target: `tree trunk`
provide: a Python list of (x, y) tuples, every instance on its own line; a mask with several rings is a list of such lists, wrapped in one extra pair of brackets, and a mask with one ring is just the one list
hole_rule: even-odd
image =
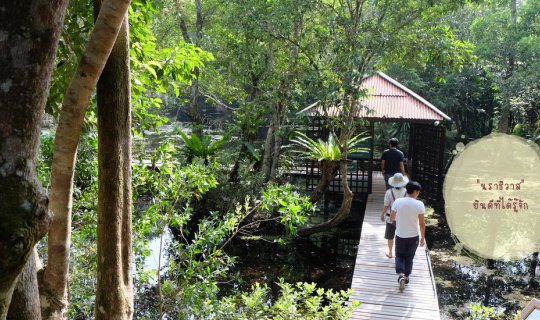
[(203, 134), (204, 134), (202, 124), (203, 126), (203, 118), (199, 112), (198, 101), (200, 95), (199, 88), (199, 69), (195, 68), (194, 72), (196, 76), (192, 79), (192, 83), (190, 89), (190, 103), (188, 107), (187, 113), (190, 118), (195, 124), (193, 131), (196, 135), (202, 138)]
[[(194, 133), (202, 138), (203, 132), (203, 119), (198, 110), (198, 99), (200, 95), (199, 88), (199, 69), (195, 68), (191, 86), (190, 87), (190, 102), (187, 109), (187, 113), (191, 120), (195, 123)], [(200, 0), (195, 0), (196, 8), (196, 32), (195, 41), (193, 41), (189, 35), (183, 12), (182, 12), (179, 0), (175, 0), (175, 4), (178, 18), (178, 22), (183, 38), (186, 43), (193, 43), (198, 46), (201, 38), (202, 38), (203, 24), (202, 5)]]
[(316, 188), (312, 192), (310, 196), (310, 201), (315, 204), (319, 201), (324, 193), (327, 189), (331, 182), (337, 174), (338, 162), (336, 161), (331, 161), (323, 160), (320, 164), (321, 172), (321, 176), (318, 184)]
[(269, 126), (264, 146), (264, 151), (262, 163), (262, 171), (264, 175), (264, 181), (266, 182), (268, 181), (270, 177), (270, 173), (272, 165), (272, 157), (274, 142), (273, 144), (274, 138), (273, 121), (272, 121)]
[(129, 45), (128, 20), (126, 15), (116, 42), (98, 83), (97, 91), (98, 121), (98, 159), (99, 169), (97, 247), (97, 281), (95, 319), (131, 319), (133, 315), (133, 292), (131, 265), (132, 261), (131, 236), (131, 196), (131, 112), (130, 89)]
[(17, 285), (14, 291), (7, 318), (9, 320), (30, 320), (41, 319), (41, 310), (39, 302), (39, 294), (36, 269), (37, 251), (35, 247), (21, 274)]
[[(48, 95), (50, 81), (60, 33), (62, 31), (67, 1), (61, 0), (52, 2), (40, 0), (31, 1), (3, 1), (0, 13), (0, 140), (0, 258), (0, 319), (6, 319), (17, 280), (31, 254), (35, 244), (46, 232), (51, 218), (47, 213), (47, 198), (37, 178), (35, 166), (37, 157), (42, 117)], [(39, 304), (39, 299), (35, 297), (30, 302)]]
[[(508, 133), (509, 129), (510, 108), (509, 101), (509, 97), (506, 98), (508, 99), (504, 99), (501, 111), (499, 126), (499, 133)], [(507, 79), (513, 76), (516, 61), (515, 56), (515, 42), (510, 49), (508, 59), (508, 66), (505, 77)], [(517, 0), (510, 0), (511, 26), (512, 31), (515, 32), (517, 31)]]
[(286, 111), (283, 105), (279, 104), (276, 109), (274, 117), (274, 122), (273, 126), (274, 134), (274, 146), (272, 156), (272, 161), (270, 173), (270, 181), (275, 181), (277, 176), (277, 172), (279, 167), (279, 159), (281, 152), (280, 152), (282, 144), (283, 139), (280, 131), (282, 124), (284, 120)]
[(320, 224), (302, 229), (298, 230), (298, 235), (303, 236), (308, 236), (316, 233), (325, 231), (331, 228), (336, 226), (348, 217), (352, 204), (354, 194), (349, 187), (347, 175), (348, 168), (348, 164), (346, 160), (341, 160), (340, 167), (341, 179), (343, 190), (343, 198), (342, 203), (340, 208), (334, 217), (328, 221)]
[(43, 285), (44, 291), (40, 292), (42, 302), (42, 317), (46, 319), (67, 319), (67, 285), (68, 281), (72, 199), (73, 185), (73, 176), (78, 142), (82, 125), (89, 100), (113, 46), (130, 3), (130, 0), (106, 0), (103, 4), (85, 51), (74, 76), (65, 95), (56, 132), (51, 177), (50, 202), (49, 207), (53, 217), (48, 240), (48, 263), (43, 276)]

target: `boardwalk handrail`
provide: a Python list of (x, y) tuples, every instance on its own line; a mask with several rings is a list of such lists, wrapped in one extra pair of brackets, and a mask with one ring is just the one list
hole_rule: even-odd
[(434, 292), (435, 300), (438, 304), (438, 298), (435, 280), (435, 277), (432, 268), (430, 255), (428, 247), (426, 242), (425, 247), (425, 253), (427, 258), (427, 262), (431, 279), (433, 292)]

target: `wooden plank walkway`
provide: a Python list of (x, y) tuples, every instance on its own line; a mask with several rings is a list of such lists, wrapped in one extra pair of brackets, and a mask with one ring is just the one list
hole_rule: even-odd
[(440, 316), (435, 285), (428, 253), (424, 247), (418, 247), (415, 257), (410, 282), (403, 292), (399, 292), (394, 260), (386, 257), (387, 241), (384, 237), (385, 223), (380, 221), (380, 215), (383, 205), (385, 187), (383, 178), (380, 172), (373, 172), (373, 192), (368, 197), (351, 288), (355, 291), (350, 299), (362, 301), (361, 307), (354, 312), (350, 319), (382, 319), (393, 320), (402, 319), (439, 320)]

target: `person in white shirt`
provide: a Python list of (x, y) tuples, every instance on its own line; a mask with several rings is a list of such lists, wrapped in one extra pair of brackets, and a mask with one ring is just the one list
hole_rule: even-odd
[(389, 258), (393, 258), (392, 253), (396, 227), (391, 223), (390, 218), (390, 210), (395, 200), (401, 198), (405, 197), (406, 193), (405, 185), (409, 182), (409, 179), (401, 173), (396, 173), (391, 177), (389, 178), (388, 183), (393, 187), (386, 191), (384, 198), (384, 205), (380, 217), (381, 221), (386, 222), (386, 225), (384, 238), (388, 240), (388, 253), (385, 255)]
[(407, 197), (398, 199), (393, 203), (391, 213), (390, 220), (396, 223), (396, 233), (395, 266), (400, 290), (402, 291), (409, 282), (409, 276), (412, 270), (415, 253), (418, 246), (425, 246), (425, 219), (424, 221), (425, 208), (424, 204), (420, 201), (416, 199), (421, 191), (420, 183), (411, 181), (406, 185)]

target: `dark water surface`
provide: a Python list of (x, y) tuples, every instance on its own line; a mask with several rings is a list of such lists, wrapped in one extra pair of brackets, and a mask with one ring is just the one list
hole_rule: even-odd
[[(432, 260), (433, 270), (435, 275), (440, 309), (443, 319), (465, 319), (467, 315), (467, 309), (470, 303), (479, 303), (483, 305), (498, 308), (504, 315), (510, 319), (534, 297), (540, 298), (540, 290), (530, 288), (528, 284), (530, 279), (529, 270), (531, 263), (531, 257), (514, 262), (490, 261), (478, 257), (460, 248), (453, 239), (447, 225), (436, 216), (429, 223), (426, 234)], [(535, 280), (539, 281), (540, 270), (537, 266)]]
[[(347, 290), (351, 285), (361, 225), (365, 209), (365, 202), (356, 200), (353, 204), (350, 216), (337, 227), (327, 232), (318, 234), (307, 238), (300, 237), (284, 244), (273, 243), (261, 240), (236, 239), (232, 245), (227, 250), (229, 254), (239, 257), (233, 272), (240, 273), (245, 282), (227, 290), (248, 289), (257, 282), (269, 284), (272, 289), (277, 289), (276, 283), (281, 277), (287, 282), (315, 282), (321, 287), (328, 289), (341, 290)], [(324, 221), (329, 216), (322, 215), (311, 218), (312, 223)], [(340, 202), (329, 202), (330, 208), (339, 206)]]

